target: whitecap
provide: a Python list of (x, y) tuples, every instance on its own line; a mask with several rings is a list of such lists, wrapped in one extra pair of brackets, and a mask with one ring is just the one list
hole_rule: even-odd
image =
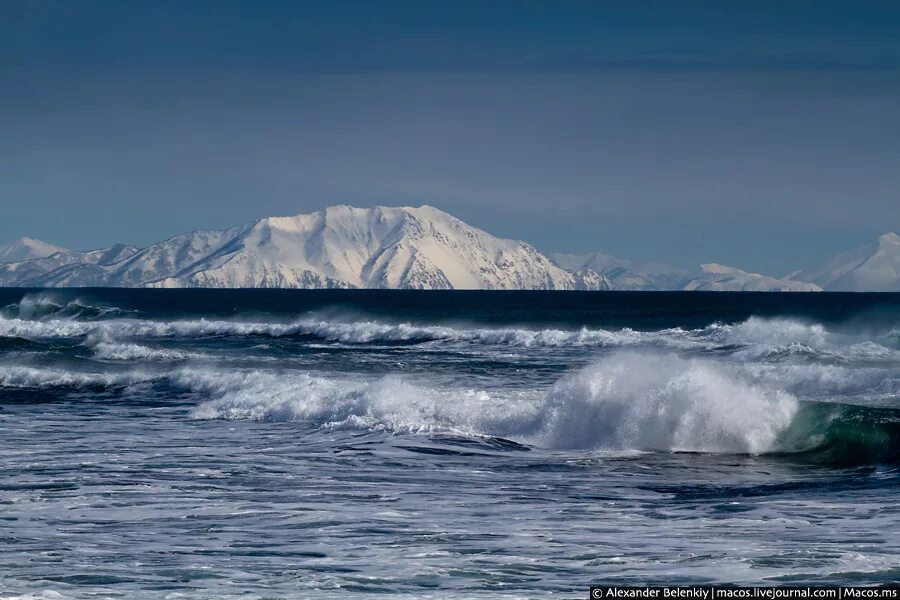
[(623, 352), (595, 363), (564, 378), (548, 390), (493, 391), (413, 384), (396, 377), (363, 380), (337, 379), (310, 375), (249, 371), (218, 374), (184, 371), (177, 377), (180, 383), (214, 397), (196, 408), (192, 415), (200, 420), (212, 418), (297, 421), (320, 427), (345, 427), (406, 432), (453, 431), (476, 435), (498, 435), (550, 448), (758, 453), (772, 450), (779, 434), (789, 425), (797, 409), (797, 400), (786, 392), (749, 383), (711, 361)]

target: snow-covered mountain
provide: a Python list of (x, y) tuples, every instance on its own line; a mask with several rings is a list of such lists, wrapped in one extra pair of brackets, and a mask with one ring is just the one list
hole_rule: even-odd
[(133, 246), (119, 244), (109, 248), (85, 252), (79, 251), (61, 251), (49, 257), (6, 264), (0, 264), (0, 286), (39, 287), (73, 287), (102, 286), (108, 285), (107, 269), (112, 265), (136, 253), (139, 249)]
[(658, 291), (669, 290), (702, 291), (822, 291), (819, 287), (813, 284), (785, 279), (779, 279), (713, 263), (701, 265), (699, 270), (692, 272), (661, 263), (629, 261), (603, 254), (596, 253), (584, 255), (551, 254), (555, 263), (579, 276), (585, 273), (596, 273), (608, 280), (612, 290)]
[(91, 253), (66, 253), (47, 258), (0, 266), (0, 285), (19, 286), (213, 287), (467, 289), (606, 289), (608, 283), (601, 277), (576, 277), (524, 242), (497, 238), (433, 207), (378, 207), (366, 209), (338, 205), (314, 213), (289, 217), (272, 217), (223, 231), (202, 231), (177, 236), (140, 250), (126, 245)]
[(65, 248), (55, 246), (39, 240), (27, 237), (23, 237), (10, 243), (4, 245), (0, 245), (0, 263), (8, 263), (48, 257), (59, 252), (67, 252)]
[(838, 255), (819, 267), (794, 273), (790, 277), (795, 280), (814, 283), (829, 291), (853, 291), (896, 292), (900, 291), (900, 237), (892, 231), (881, 236), (875, 241), (852, 250)]
[(549, 255), (557, 265), (571, 272), (577, 276), (584, 277), (592, 274), (605, 278), (613, 290), (639, 290), (643, 291), (662, 290), (679, 290), (690, 275), (688, 271), (662, 263), (630, 261), (599, 253), (577, 255), (556, 253)]
[(689, 291), (784, 291), (801, 292), (822, 291), (821, 287), (815, 284), (787, 279), (781, 279), (754, 273), (749, 273), (737, 268), (722, 265), (714, 263), (701, 265), (701, 272), (684, 282), (681, 289)]
[(821, 267), (777, 278), (709, 262), (695, 272), (659, 263), (624, 260), (604, 254), (552, 254), (550, 259), (525, 242), (498, 238), (431, 206), (358, 208), (334, 206), (313, 213), (288, 217), (269, 217), (222, 231), (198, 231), (177, 236), (142, 249), (122, 244), (87, 252), (67, 250), (25, 237), (0, 249), (0, 286), (43, 287), (138, 287), (459, 289), (778, 291), (900, 291), (900, 236), (888, 232), (875, 242), (838, 256)]

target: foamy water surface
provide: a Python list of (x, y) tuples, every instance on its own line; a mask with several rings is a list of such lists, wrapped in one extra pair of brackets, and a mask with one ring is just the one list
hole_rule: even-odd
[(336, 598), (354, 594), (417, 598), (583, 596), (591, 583), (879, 584), (900, 579), (900, 511), (896, 507), (900, 460), (900, 300), (897, 295), (777, 294), (433, 294), (408, 292), (50, 291), (6, 290), (0, 301), (0, 598)]

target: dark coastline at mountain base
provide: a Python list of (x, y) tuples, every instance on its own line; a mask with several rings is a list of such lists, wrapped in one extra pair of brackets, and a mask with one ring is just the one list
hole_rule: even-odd
[(893, 586), (900, 577), (900, 511), (900, 294), (631, 292), (434, 292), (366, 290), (284, 290), (0, 289), (0, 597), (48, 600), (128, 598), (181, 600), (343, 598), (353, 594), (409, 598), (494, 598), (585, 597), (590, 583), (609, 585)]

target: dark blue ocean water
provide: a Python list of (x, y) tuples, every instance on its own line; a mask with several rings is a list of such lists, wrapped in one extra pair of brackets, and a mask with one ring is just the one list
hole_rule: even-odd
[(814, 294), (124, 290), (24, 290), (0, 289), (0, 598), (341, 598), (350, 597), (489, 598), (585, 597), (590, 583), (876, 584), (900, 580), (900, 294)]

